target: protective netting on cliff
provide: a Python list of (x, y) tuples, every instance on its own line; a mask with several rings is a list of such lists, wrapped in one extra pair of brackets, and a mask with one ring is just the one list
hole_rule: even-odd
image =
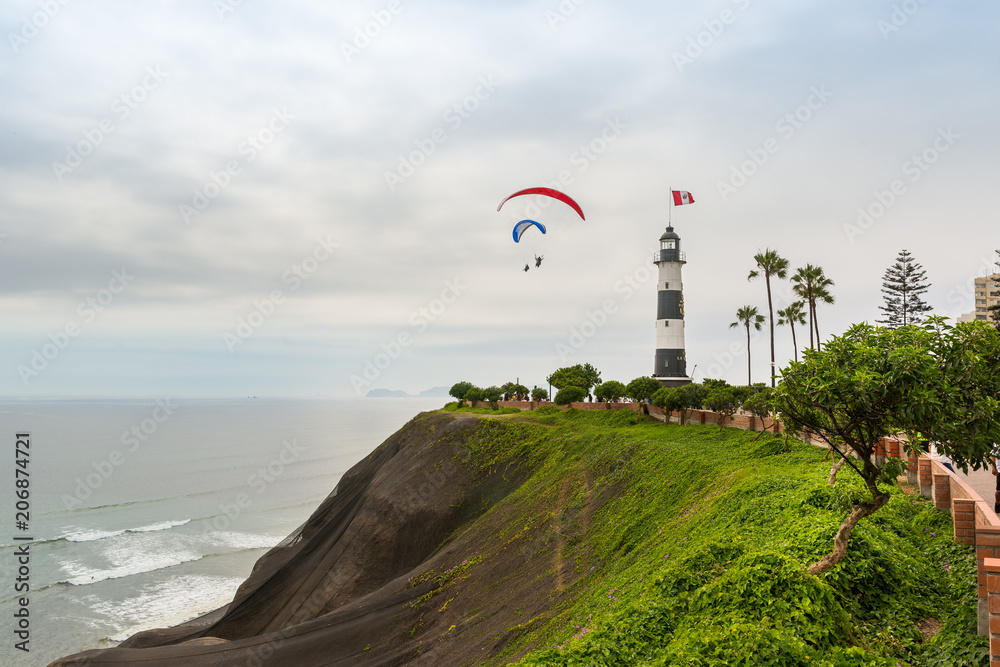
[[(83, 652), (51, 663), (60, 667), (75, 665), (213, 666), (248, 665), (402, 665), (421, 655), (419, 647), (400, 641), (397, 648), (365, 651), (371, 636), (390, 637), (418, 617), (408, 604), (428, 592), (434, 582), (409, 587), (406, 574), (422, 563), (456, 525), (454, 515), (412, 501), (412, 490), (428, 465), (427, 448), (407, 447), (439, 429), (435, 437), (472, 426), (474, 421), (452, 420), (432, 415), (414, 421), (349, 470), (306, 522), (261, 558), (222, 615), (208, 625), (187, 625), (136, 634), (117, 648)], [(438, 466), (453, 459), (454, 447), (440, 446)]]

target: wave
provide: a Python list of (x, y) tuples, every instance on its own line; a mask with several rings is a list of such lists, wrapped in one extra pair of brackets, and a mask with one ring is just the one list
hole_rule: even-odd
[(103, 581), (147, 573), (176, 566), (185, 563), (201, 560), (204, 556), (192, 553), (184, 553), (172, 555), (161, 556), (139, 562), (103, 570), (95, 570), (82, 568), (71, 564), (63, 564), (63, 570), (72, 576), (63, 582), (76, 586), (92, 585)]
[(86, 529), (75, 532), (65, 534), (50, 541), (56, 541), (63, 539), (72, 542), (87, 542), (100, 540), (128, 533), (140, 533), (161, 531), (184, 525), (190, 523), (191, 519), (176, 521), (167, 521), (134, 528), (113, 531), (87, 530)]

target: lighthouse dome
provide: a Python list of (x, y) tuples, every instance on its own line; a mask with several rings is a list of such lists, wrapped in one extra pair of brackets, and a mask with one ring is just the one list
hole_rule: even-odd
[(659, 241), (663, 241), (671, 239), (675, 240), (679, 240), (679, 235), (675, 233), (672, 226), (668, 226), (665, 232), (661, 236)]

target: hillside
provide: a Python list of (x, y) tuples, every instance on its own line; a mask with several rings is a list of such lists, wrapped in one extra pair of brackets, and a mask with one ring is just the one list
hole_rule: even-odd
[(829, 550), (839, 522), (860, 487), (848, 474), (831, 490), (821, 449), (797, 443), (785, 454), (781, 440), (729, 428), (665, 426), (631, 412), (538, 411), (513, 415), (466, 409), (421, 414), (351, 469), (303, 527), (263, 557), (224, 615), (209, 624), (140, 633), (116, 649), (88, 652), (57, 661), (54, 665), (405, 665), (778, 665), (983, 665), (985, 641), (975, 638), (975, 557), (972, 549), (951, 543), (950, 518), (927, 501), (895, 490), (891, 503), (855, 531), (847, 560), (820, 579), (806, 574), (803, 567)]

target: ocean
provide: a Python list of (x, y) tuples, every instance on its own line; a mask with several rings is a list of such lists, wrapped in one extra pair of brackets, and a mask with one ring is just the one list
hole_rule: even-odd
[[(0, 514), (7, 529), (0, 532), (0, 664), (41, 666), (58, 657), (86, 649), (109, 647), (140, 630), (178, 624), (228, 603), (259, 557), (302, 523), (336, 485), (342, 474), (420, 411), (440, 408), (446, 399), (406, 398), (324, 400), (249, 400), (137, 400), (133, 401), (37, 400), (0, 400), (0, 432), (4, 446), (0, 461)], [(30, 432), (30, 518), (26, 531), (15, 527), (15, 434)], [(29, 654), (15, 648), (15, 616), (28, 596)], [(15, 592), (20, 547), (29, 543), (29, 593)], [(14, 541), (13, 537), (32, 537), (32, 542)]]

